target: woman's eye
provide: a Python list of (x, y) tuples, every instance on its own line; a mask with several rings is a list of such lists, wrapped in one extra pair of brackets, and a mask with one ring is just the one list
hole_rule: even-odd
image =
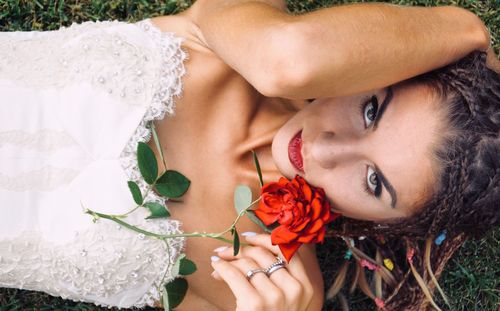
[(366, 128), (370, 126), (375, 119), (377, 114), (379, 105), (378, 104), (378, 100), (377, 98), (374, 94), (370, 99), (370, 100), (365, 103), (363, 109), (363, 117), (365, 125)]
[(366, 184), (370, 191), (372, 193), (377, 197), (379, 197), (381, 192), (381, 187), (379, 178), (377, 172), (370, 167), (368, 167)]

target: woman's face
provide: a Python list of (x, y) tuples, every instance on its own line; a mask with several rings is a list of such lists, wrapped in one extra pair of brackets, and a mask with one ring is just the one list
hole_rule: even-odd
[(434, 147), (439, 141), (443, 123), (437, 101), (426, 87), (420, 85), (406, 86), (397, 85), (392, 87), (345, 97), (329, 98), (319, 98), (300, 111), (281, 128), (274, 138), (272, 145), (273, 160), (283, 175), (291, 179), (297, 174), (303, 177), (312, 185), (323, 188), (330, 199), (334, 210), (348, 217), (366, 220), (379, 221), (411, 216), (415, 211), (415, 207), (432, 194), (436, 186), (438, 167), (432, 155)]

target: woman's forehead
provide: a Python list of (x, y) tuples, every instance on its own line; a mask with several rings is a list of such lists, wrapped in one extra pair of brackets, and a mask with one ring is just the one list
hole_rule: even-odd
[(444, 126), (444, 119), (437, 98), (431, 94), (426, 86), (415, 85), (402, 85), (394, 88), (392, 101), (384, 114), (384, 120), (379, 123), (376, 135), (380, 135), (376, 141), (374, 159), (387, 179), (392, 183), (398, 195), (398, 200), (401, 207), (411, 207), (416, 205), (426, 193), (432, 192), (437, 182), (439, 166), (433, 155), (436, 148), (443, 136)]

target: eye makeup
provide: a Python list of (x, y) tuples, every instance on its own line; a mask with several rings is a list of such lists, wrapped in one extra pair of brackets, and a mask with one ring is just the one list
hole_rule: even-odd
[[(378, 113), (379, 106), (378, 101), (376, 95), (372, 95), (371, 98), (363, 102), (360, 106), (360, 113), (362, 117), (363, 123), (365, 128), (367, 128), (376, 120)], [(369, 110), (367, 112), (367, 108), (371, 105)]]
[[(391, 198), (391, 207), (394, 209), (397, 201), (397, 195), (395, 190), (391, 183), (387, 180), (380, 169), (374, 163), (374, 169), (367, 165), (366, 173), (363, 179), (364, 188), (365, 192), (376, 197), (376, 198), (380, 198), (382, 190), (382, 185), (386, 188)], [(387, 94), (384, 100), (381, 105), (380, 105), (374, 120), (370, 125), (375, 131), (380, 120), (388, 105), (391, 101), (393, 97), (393, 92), (390, 86), (387, 89)], [(373, 170), (376, 175), (372, 178), (376, 178), (377, 184), (376, 188), (373, 190), (369, 187), (368, 180), (371, 176), (368, 175), (369, 170)], [(366, 128), (365, 117), (365, 107), (369, 104), (374, 100), (375, 95), (373, 95), (368, 101), (364, 101), (361, 106), (361, 111), (364, 123)]]
[[(378, 172), (373, 169), (368, 165), (366, 165), (365, 176), (363, 179), (363, 181), (365, 192), (369, 194), (369, 195), (373, 195), (377, 198), (379, 198), (381, 194), (382, 190), (381, 182), (380, 181)], [(375, 189), (372, 189), (372, 187), (370, 187), (370, 183), (376, 183)]]

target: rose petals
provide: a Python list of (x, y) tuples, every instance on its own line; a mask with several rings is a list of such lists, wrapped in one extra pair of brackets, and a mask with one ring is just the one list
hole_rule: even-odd
[(310, 186), (301, 176), (297, 175), (290, 181), (283, 177), (280, 178), (278, 182), (272, 182), (263, 186), (261, 191), (262, 197), (259, 203), (258, 208), (254, 210), (256, 216), (267, 226), (276, 223), (280, 224), (271, 232), (271, 241), (273, 245), (278, 245), (282, 251), (283, 254), (288, 261), (303, 243), (322, 243), (324, 239), (326, 230), (326, 225), (341, 215), (331, 211), (330, 203), (326, 197), (323, 189)]

